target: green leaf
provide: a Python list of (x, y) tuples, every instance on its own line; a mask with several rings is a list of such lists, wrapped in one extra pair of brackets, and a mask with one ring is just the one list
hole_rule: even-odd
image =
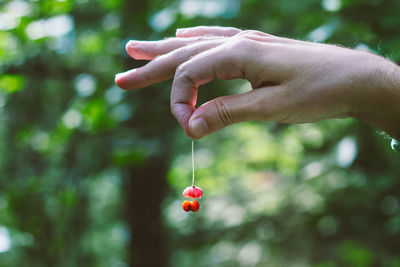
[(25, 84), (25, 79), (23, 76), (19, 75), (2, 75), (4, 76), (0, 77), (0, 91), (4, 92), (5, 93), (10, 94), (14, 93), (23, 89)]

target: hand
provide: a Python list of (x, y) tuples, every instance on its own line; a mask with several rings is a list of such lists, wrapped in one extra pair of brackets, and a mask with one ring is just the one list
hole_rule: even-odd
[[(130, 41), (126, 47), (128, 54), (135, 59), (152, 60), (146, 66), (116, 75), (116, 84), (123, 89), (132, 89), (145, 87), (154, 83), (174, 77), (171, 93), (171, 108), (172, 112), (189, 137), (199, 138), (234, 123), (250, 120), (267, 120), (288, 123), (307, 123), (329, 118), (357, 117), (381, 128), (396, 137), (400, 137), (400, 74), (399, 67), (391, 62), (373, 54), (335, 46), (301, 41), (278, 37), (257, 31), (243, 31), (235, 28), (213, 27), (202, 26), (177, 30), (176, 37), (159, 41)], [(227, 80), (238, 78), (249, 80), (254, 90), (242, 94), (218, 97), (196, 108), (197, 91), (200, 85), (210, 82), (216, 78)]]

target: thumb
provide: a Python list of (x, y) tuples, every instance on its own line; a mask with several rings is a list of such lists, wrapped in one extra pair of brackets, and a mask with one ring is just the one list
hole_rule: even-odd
[(198, 139), (218, 130), (235, 123), (248, 120), (255, 120), (260, 119), (260, 115), (258, 111), (259, 104), (257, 104), (257, 91), (249, 91), (249, 92), (237, 95), (225, 96), (219, 97), (208, 102), (202, 105), (194, 111), (189, 120), (189, 130), (191, 137)]

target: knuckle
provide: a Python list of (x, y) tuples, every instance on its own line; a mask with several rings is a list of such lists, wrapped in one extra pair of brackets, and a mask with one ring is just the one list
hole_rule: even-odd
[(241, 62), (248, 52), (251, 45), (251, 40), (241, 37), (237, 37), (239, 38), (235, 38), (230, 42), (225, 44), (227, 45), (223, 48), (228, 52), (227, 55), (228, 55), (226, 59), (230, 61), (230, 63), (235, 64)]
[[(190, 47), (186, 46), (179, 48), (169, 53), (169, 55), (170, 59), (175, 60), (178, 62), (184, 62), (180, 64), (182, 65), (186, 61), (189, 56), (191, 52)], [(179, 68), (179, 67), (180, 66), (176, 67)]]
[(183, 47), (177, 49), (171, 54), (172, 58), (178, 59), (181, 62), (185, 62), (190, 59), (202, 52), (206, 48), (210, 47), (210, 43), (206, 41), (203, 41), (206, 39), (203, 39), (193, 44), (189, 44)]
[(230, 51), (231, 50), (235, 51), (236, 54), (238, 51), (242, 51), (243, 48), (246, 48), (249, 42), (250, 41), (246, 38), (242, 37), (237, 37), (232, 40), (232, 42), (228, 43), (227, 47)]
[(153, 78), (150, 71), (149, 72), (148, 68), (143, 68), (141, 74), (140, 80), (145, 82), (147, 81), (151, 81)]
[(186, 72), (187, 67), (186, 69), (186, 65), (187, 64), (183, 63), (177, 66), (175, 75), (176, 77), (180, 77), (186, 75), (187, 71)]
[(226, 27), (226, 30), (234, 32), (241, 32), (241, 30), (235, 27)]
[(233, 119), (232, 115), (230, 111), (224, 103), (223, 99), (221, 97), (214, 99), (214, 103), (215, 105), (217, 110), (218, 118), (220, 122), (223, 126), (227, 126), (233, 124)]
[(199, 36), (195, 37), (191, 37), (194, 39), (190, 41), (199, 42), (210, 40), (209, 39), (209, 37), (207, 36)]
[(255, 30), (244, 30), (246, 31), (242, 31), (242, 32), (238, 34), (245, 37), (250, 37), (264, 35), (263, 33)]
[(186, 61), (185, 63), (180, 64), (176, 69), (174, 80), (181, 80), (185, 82), (186, 84), (190, 84), (194, 87), (196, 86), (193, 76), (190, 70), (189, 69), (189, 65)]

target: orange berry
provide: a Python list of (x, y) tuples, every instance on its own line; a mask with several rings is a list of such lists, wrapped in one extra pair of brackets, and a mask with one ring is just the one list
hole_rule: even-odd
[(190, 204), (191, 209), (193, 212), (197, 212), (200, 208), (200, 205), (199, 205), (198, 201), (195, 200), (191, 203)]
[(190, 202), (186, 200), (186, 201), (183, 202), (182, 207), (185, 212), (189, 212), (191, 209), (191, 204)]

